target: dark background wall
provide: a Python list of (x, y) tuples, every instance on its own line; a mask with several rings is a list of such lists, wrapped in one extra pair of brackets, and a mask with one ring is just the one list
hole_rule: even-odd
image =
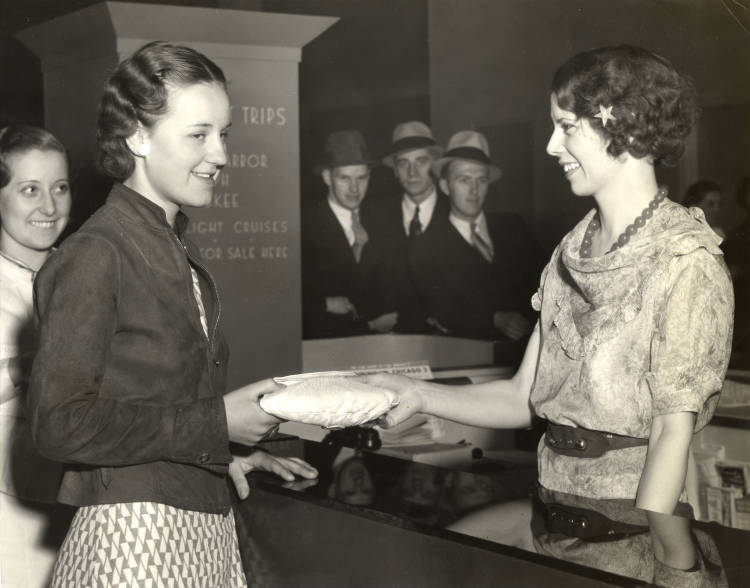
[[(432, 124), (439, 140), (445, 141), (459, 128), (477, 128), (489, 137), (493, 154), (505, 173), (491, 191), (488, 208), (518, 212), (526, 219), (547, 251), (591, 205), (590, 199), (574, 199), (553, 160), (543, 152), (549, 132), (547, 86), (556, 67), (570, 55), (585, 48), (624, 42), (643, 45), (669, 58), (681, 70), (694, 77), (703, 109), (703, 118), (680, 167), (659, 172), (677, 200), (689, 183), (702, 176), (714, 179), (726, 188), (724, 224), (731, 227), (738, 212), (730, 195), (741, 174), (750, 172), (750, 12), (737, 3), (712, 0), (482, 0), (161, 0), (161, 4), (183, 5), (337, 16), (342, 20), (304, 49), (300, 68), (301, 182), (303, 202), (324, 194), (323, 184), (311, 171), (319, 156), (325, 136), (335, 129), (360, 128), (375, 156), (386, 154), (394, 124), (404, 120), (421, 119)], [(11, 36), (19, 29), (96, 2), (89, 0), (3, 0), (0, 7), (0, 125), (13, 121), (44, 122), (41, 76), (37, 60)], [(387, 168), (375, 170), (369, 198), (376, 199), (397, 189)]]
[[(555, 161), (544, 153), (549, 134), (549, 83), (556, 68), (568, 57), (587, 48), (625, 43), (640, 45), (666, 57), (695, 80), (704, 117), (679, 168), (657, 170), (661, 181), (670, 186), (672, 198), (679, 200), (689, 184), (703, 176), (716, 180), (729, 192), (742, 173), (750, 173), (750, 75), (750, 10), (739, 8), (737, 3), (708, 0), (619, 0), (613, 3), (596, 0), (468, 0), (429, 0), (430, 91), (432, 123), (442, 137), (468, 124), (486, 132), (493, 150), (506, 173), (494, 189), (490, 206), (520, 212), (531, 222), (544, 246), (549, 250), (591, 205), (591, 199), (574, 199)], [(727, 197), (724, 222), (731, 227), (737, 214), (732, 197)], [(730, 14), (724, 5), (733, 5), (737, 14)]]

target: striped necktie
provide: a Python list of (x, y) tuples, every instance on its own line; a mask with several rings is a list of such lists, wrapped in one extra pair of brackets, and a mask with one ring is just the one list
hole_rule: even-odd
[(488, 263), (492, 263), (493, 259), (493, 254), (491, 246), (486, 240), (482, 238), (480, 234), (478, 233), (476, 223), (472, 221), (471, 226), (471, 244), (475, 247)]
[(360, 221), (359, 213), (356, 209), (352, 213), (352, 223), (351, 227), (354, 235), (354, 242), (352, 245), (352, 250), (356, 261), (359, 263), (364, 245), (368, 242), (369, 236)]
[(410, 222), (408, 231), (408, 235), (411, 240), (422, 234), (422, 226), (419, 218), (419, 214), (420, 210), (418, 205), (415, 209), (414, 216)]

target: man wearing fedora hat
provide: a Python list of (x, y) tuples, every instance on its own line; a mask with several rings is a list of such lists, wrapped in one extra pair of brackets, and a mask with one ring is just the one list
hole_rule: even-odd
[(427, 332), (431, 330), (426, 322), (427, 314), (415, 290), (408, 269), (408, 249), (427, 229), (434, 219), (446, 219), (450, 208), (447, 199), (437, 191), (431, 170), (432, 164), (442, 153), (442, 149), (437, 143), (429, 127), (420, 121), (409, 121), (398, 124), (393, 131), (391, 151), (382, 160), (385, 165), (392, 169), (402, 191), (397, 199), (380, 202), (373, 228), (377, 239), (385, 245), (388, 281), (386, 306), (397, 309), (398, 316), (397, 331), (416, 333)]
[(489, 185), (501, 177), (501, 169), (490, 160), (488, 143), (481, 133), (466, 129), (453, 135), (449, 141), (445, 155), (434, 162), (433, 171), (450, 202), (450, 213), (446, 222), (438, 223), (415, 244), (410, 253), (409, 263), (417, 288), (427, 305), (431, 317), (445, 333), (459, 336), (505, 341), (508, 347), (505, 359), (512, 361), (519, 359), (532, 326), (534, 317), (529, 300), (535, 288), (538, 265), (536, 247), (523, 228), (523, 222), (515, 215), (488, 215), (483, 211)]
[(377, 163), (370, 156), (360, 131), (349, 130), (333, 132), (327, 139), (322, 162), (316, 167), (328, 189), (327, 199), (304, 209), (302, 227), (303, 338), (338, 337), (391, 330), (396, 320), (396, 314), (381, 312), (383, 295), (379, 282), (382, 271), (380, 254), (360, 216), (360, 207), (367, 193), (371, 169)]
[(393, 131), (391, 152), (383, 159), (383, 163), (394, 170), (394, 174), (403, 191), (398, 214), (400, 233), (407, 237), (414, 239), (423, 233), (430, 223), (435, 212), (440, 215), (443, 211), (447, 217), (448, 205), (444, 198), (439, 198), (431, 172), (433, 162), (442, 155), (443, 150), (436, 142), (429, 127), (418, 120), (398, 124)]

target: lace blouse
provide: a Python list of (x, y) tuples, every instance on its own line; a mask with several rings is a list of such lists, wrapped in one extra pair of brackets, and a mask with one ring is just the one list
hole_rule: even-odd
[[(539, 365), (531, 399), (535, 413), (551, 422), (648, 439), (653, 416), (685, 411), (696, 412), (696, 431), (705, 426), (713, 414), (729, 360), (731, 347), (733, 296), (730, 279), (719, 248), (720, 239), (709, 227), (700, 209), (688, 209), (667, 200), (627, 245), (611, 253), (592, 258), (581, 258), (578, 251), (593, 210), (561, 241), (542, 275), (540, 287), (531, 302), (541, 313), (541, 347)], [(612, 451), (598, 458), (565, 457), (549, 450), (541, 440), (539, 454), (540, 483), (547, 488), (596, 498), (634, 498), (645, 461), (646, 446)]]

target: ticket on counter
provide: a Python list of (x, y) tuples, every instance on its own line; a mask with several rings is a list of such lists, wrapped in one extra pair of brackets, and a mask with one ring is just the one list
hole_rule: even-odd
[(434, 377), (432, 372), (428, 363), (424, 362), (405, 362), (398, 363), (367, 365), (358, 366), (354, 367), (350, 370), (340, 370), (311, 372), (275, 377), (272, 379), (277, 383), (286, 386), (295, 384), (315, 378), (328, 377), (350, 377), (360, 375), (366, 375), (378, 373), (385, 373), (405, 375), (417, 379), (431, 379)]
[(417, 379), (431, 379), (434, 377), (428, 362), (403, 362), (401, 363), (380, 364), (357, 366), (353, 368), (357, 374), (361, 375), (379, 373), (388, 373), (408, 376)]
[(354, 371), (322, 371), (318, 372), (310, 372), (277, 377), (272, 378), (278, 384), (286, 386), (297, 384), (301, 382), (315, 378), (328, 377), (349, 377), (358, 375), (358, 372)]

